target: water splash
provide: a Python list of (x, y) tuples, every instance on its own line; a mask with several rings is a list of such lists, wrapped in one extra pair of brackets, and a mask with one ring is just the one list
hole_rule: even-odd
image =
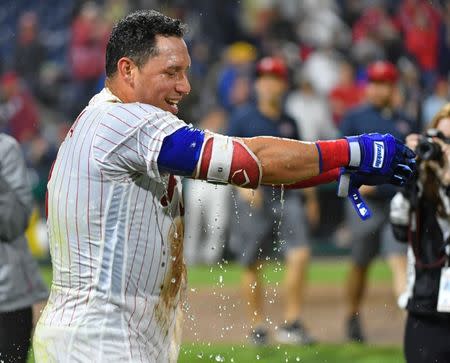
[(232, 189), (231, 192), (232, 200), (233, 198), (235, 212), (237, 223), (238, 224), (240, 223), (238, 207), (236, 196), (234, 192), (234, 189)]
[(216, 362), (224, 362), (225, 360), (225, 358), (219, 354), (219, 355), (216, 356), (215, 359)]

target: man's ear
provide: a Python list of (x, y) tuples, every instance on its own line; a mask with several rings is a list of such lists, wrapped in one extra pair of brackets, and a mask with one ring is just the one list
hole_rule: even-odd
[(119, 77), (132, 87), (134, 86), (134, 75), (135, 71), (137, 68), (136, 64), (130, 58), (126, 57), (123, 57), (118, 60), (117, 66), (118, 72)]

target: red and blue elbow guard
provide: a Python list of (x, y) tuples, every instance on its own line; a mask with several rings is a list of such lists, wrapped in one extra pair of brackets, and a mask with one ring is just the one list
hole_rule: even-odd
[(157, 163), (160, 171), (177, 175), (188, 176), (208, 181), (212, 183), (231, 184), (246, 188), (257, 188), (261, 182), (262, 172), (260, 162), (253, 152), (241, 140), (217, 134), (205, 135), (204, 131), (191, 127), (185, 126), (164, 138)]

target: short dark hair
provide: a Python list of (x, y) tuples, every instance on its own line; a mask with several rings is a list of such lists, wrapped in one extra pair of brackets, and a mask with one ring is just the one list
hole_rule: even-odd
[(118, 60), (123, 57), (128, 57), (134, 61), (138, 67), (142, 66), (150, 56), (156, 55), (158, 50), (155, 45), (155, 37), (158, 35), (167, 36), (183, 37), (186, 31), (186, 26), (179, 20), (171, 18), (154, 10), (141, 10), (131, 13), (117, 23), (113, 28), (106, 49), (106, 76), (111, 77), (116, 73)]

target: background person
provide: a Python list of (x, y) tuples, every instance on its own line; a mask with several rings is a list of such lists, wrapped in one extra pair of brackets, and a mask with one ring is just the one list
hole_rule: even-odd
[(412, 270), (408, 277), (408, 290), (406, 308), (408, 312), (404, 338), (404, 354), (408, 363), (419, 363), (432, 362), (441, 363), (450, 361), (450, 349), (448, 343), (450, 336), (450, 305), (444, 310), (438, 306), (439, 295), (444, 298), (443, 293), (438, 290), (447, 284), (447, 293), (450, 280), (442, 278), (450, 261), (450, 145), (450, 104), (446, 103), (437, 113), (428, 128), (442, 132), (442, 138), (429, 139), (427, 145), (433, 144), (436, 150), (433, 156), (417, 149), (428, 150), (423, 147), (424, 137), (416, 134), (408, 135), (407, 144), (418, 152), (419, 167), (417, 179), (396, 195), (391, 203), (390, 217), (395, 236), (399, 241), (408, 242), (411, 254), (408, 260)]
[[(370, 206), (374, 212), (372, 218), (362, 223), (353, 211), (353, 207), (350, 203), (346, 204), (347, 211), (346, 216), (347, 224), (351, 237), (351, 267), (347, 278), (346, 295), (348, 305), (346, 334), (350, 341), (364, 342), (365, 338), (360, 321), (361, 307), (365, 293), (369, 267), (374, 258), (380, 253), (385, 256), (392, 272), (394, 293), (397, 297), (404, 291), (406, 280), (406, 247), (395, 240), (387, 222), (387, 210), (390, 201), (396, 190), (387, 186), (381, 187), (364, 186), (361, 190), (361, 194), (366, 197)], [(373, 132), (377, 130), (395, 135), (398, 139), (403, 139), (412, 129), (412, 122), (400, 112), (393, 107), (393, 98), (397, 76), (397, 70), (392, 63), (385, 61), (377, 61), (368, 66), (368, 83), (366, 91), (367, 101), (364, 105), (350, 111), (343, 120), (340, 129), (342, 135), (365, 132)]]
[[(185, 189), (185, 228), (184, 251), (185, 260), (188, 265), (201, 264), (214, 264), (221, 260), (224, 251), (224, 247), (227, 240), (230, 210), (231, 187), (226, 185), (215, 185), (201, 180), (187, 179), (183, 186)], [(209, 130), (213, 132), (223, 132), (227, 124), (226, 115), (221, 108), (214, 108), (204, 116), (199, 125), (201, 128)]]
[[(233, 219), (231, 227), (230, 248), (235, 254), (238, 262), (244, 266), (241, 286), (245, 303), (248, 304), (248, 316), (251, 323), (250, 340), (255, 344), (266, 344), (268, 340), (267, 318), (264, 314), (264, 285), (261, 277), (264, 257), (270, 257), (275, 249), (283, 252), (286, 260), (285, 278), (283, 284), (284, 310), (284, 323), (278, 327), (274, 338), (283, 343), (310, 344), (314, 341), (301, 322), (301, 309), (305, 293), (306, 275), (310, 257), (310, 248), (307, 235), (307, 225), (299, 191), (275, 189), (267, 186), (252, 192), (242, 189), (237, 191), (237, 217)], [(296, 122), (284, 112), (283, 98), (288, 88), (288, 69), (283, 60), (275, 57), (266, 57), (257, 62), (255, 87), (256, 101), (236, 111), (231, 117), (228, 134), (235, 137), (274, 136), (298, 140), (300, 138)], [(308, 192), (309, 202), (317, 202)]]
[(24, 235), (33, 206), (31, 191), (28, 181), (26, 168), (23, 156), (18, 144), (11, 136), (0, 134), (0, 196), (0, 361), (7, 363), (27, 362), (27, 358), (33, 325), (33, 306), (47, 299), (48, 292), (40, 276), (39, 270), (28, 249), (27, 241)]

